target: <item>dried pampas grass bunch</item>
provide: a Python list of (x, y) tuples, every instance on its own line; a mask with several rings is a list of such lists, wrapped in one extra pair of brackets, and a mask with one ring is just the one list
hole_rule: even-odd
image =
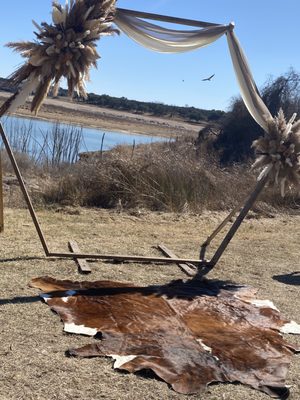
[(258, 178), (259, 180), (268, 174), (270, 183), (279, 184), (281, 189), (281, 195), (284, 196), (287, 186), (294, 186), (300, 190), (300, 120), (294, 123), (297, 114), (294, 114), (287, 124), (282, 108), (280, 109), (277, 116), (268, 123), (268, 131), (264, 136), (253, 142), (252, 146), (255, 150), (257, 157), (251, 169), (261, 168), (261, 172)]
[(99, 56), (96, 50), (96, 41), (103, 35), (110, 35), (118, 31), (110, 26), (114, 17), (116, 0), (66, 0), (65, 7), (53, 1), (52, 24), (44, 22), (39, 25), (33, 21), (37, 31), (35, 35), (37, 39), (33, 42), (26, 41), (9, 43), (7, 46), (20, 53), (27, 61), (10, 76), (11, 84), (19, 87), (18, 91), (0, 107), (0, 116), (7, 112), (12, 112), (19, 106), (23, 104), (30, 93), (35, 92), (31, 105), (31, 111), (37, 113), (52, 84), (53, 84), (53, 94), (57, 95), (60, 79), (64, 77), (67, 79), (69, 96), (73, 95), (75, 89), (80, 96), (86, 97), (84, 81), (89, 78), (89, 71), (92, 66), (96, 67)]

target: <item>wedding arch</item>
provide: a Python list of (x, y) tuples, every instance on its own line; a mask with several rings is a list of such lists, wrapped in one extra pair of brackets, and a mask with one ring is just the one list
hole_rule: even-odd
[[(109, 254), (89, 254), (77, 252), (60, 253), (50, 251), (10, 145), (2, 125), (0, 123), (0, 132), (6, 149), (13, 166), (46, 256), (82, 259), (89, 258), (126, 261), (175, 263), (184, 265), (194, 273), (202, 276), (209, 272), (216, 264), (238, 228), (267, 182), (279, 183), (284, 194), (286, 184), (300, 186), (300, 121), (295, 121), (296, 113), (287, 122), (281, 110), (278, 116), (272, 116), (259, 93), (243, 50), (234, 32), (234, 23), (220, 24), (124, 9), (116, 8), (116, 0), (68, 0), (65, 6), (54, 2), (52, 13), (52, 24), (33, 22), (37, 30), (35, 42), (25, 42), (9, 43), (8, 46), (19, 52), (27, 61), (10, 76), (11, 83), (19, 88), (0, 108), (0, 117), (6, 113), (12, 113), (25, 102), (30, 93), (34, 92), (30, 111), (37, 113), (51, 86), (56, 93), (61, 78), (66, 77), (70, 96), (75, 89), (81, 96), (86, 96), (84, 84), (91, 67), (96, 66), (99, 56), (96, 49), (96, 43), (102, 36), (121, 32), (139, 44), (153, 51), (168, 53), (178, 53), (196, 50), (226, 36), (229, 52), (242, 98), (250, 114), (266, 133), (253, 144), (258, 156), (253, 166), (261, 169), (256, 186), (243, 206), (239, 205), (222, 223), (202, 245), (199, 259), (189, 259), (178, 257), (167, 249), (162, 249), (167, 257), (151, 257)], [(239, 209), (242, 209), (211, 260), (205, 260), (205, 251), (210, 242)], [(165, 22), (192, 28), (194, 29), (173, 29), (153, 23), (153, 21)]]

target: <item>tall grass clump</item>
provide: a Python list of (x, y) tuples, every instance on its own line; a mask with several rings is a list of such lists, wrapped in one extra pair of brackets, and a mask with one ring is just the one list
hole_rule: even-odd
[[(214, 150), (212, 145), (203, 146), (192, 138), (183, 138), (172, 141), (132, 146), (118, 146), (111, 150), (80, 154), (79, 160), (79, 151), (82, 141), (82, 131), (78, 128), (56, 125), (39, 135), (43, 138), (39, 143), (30, 141), (34, 135), (32, 126), (26, 128), (21, 124), (8, 131), (10, 140), (14, 148), (18, 164), (28, 183), (32, 182), (35, 188), (34, 199), (39, 206), (54, 204), (77, 206), (128, 209), (137, 208), (158, 211), (183, 212), (201, 212), (205, 210), (229, 210), (246, 198), (255, 185), (256, 177), (250, 172), (250, 163), (225, 165), (219, 163), (219, 154)], [(260, 204), (265, 204), (262, 208), (270, 207), (299, 209), (300, 205), (299, 194), (290, 191), (283, 200), (277, 190), (270, 188), (261, 195)], [(3, 170), (7, 172), (13, 172), (5, 152), (2, 156)]]
[[(171, 142), (157, 143), (136, 146), (133, 152), (131, 147), (119, 146), (101, 155), (96, 154), (82, 159), (77, 163), (57, 176), (53, 184), (44, 194), (44, 202), (110, 208), (122, 206), (124, 208), (145, 208), (158, 211), (201, 211), (205, 209), (217, 210), (229, 208), (241, 199), (254, 179), (245, 171), (245, 167), (235, 168), (231, 167), (230, 171), (219, 167), (217, 162), (211, 157), (199, 157), (193, 138)], [(244, 185), (241, 185), (240, 173), (242, 173)], [(234, 186), (239, 187), (238, 191), (233, 190)]]

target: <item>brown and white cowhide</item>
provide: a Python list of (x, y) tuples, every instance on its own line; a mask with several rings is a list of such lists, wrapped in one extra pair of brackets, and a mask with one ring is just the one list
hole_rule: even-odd
[(287, 398), (289, 394), (285, 381), (291, 359), (298, 350), (283, 339), (282, 333), (300, 334), (300, 325), (284, 318), (271, 302), (255, 299), (256, 290), (252, 288), (208, 280), (200, 281), (176, 281), (166, 285), (141, 287), (130, 284), (107, 281), (85, 282), (60, 281), (49, 277), (33, 278), (30, 285), (45, 292), (41, 296), (53, 311), (58, 313), (64, 323), (64, 331), (93, 336), (101, 332), (101, 339), (96, 338), (94, 343), (78, 349), (69, 350), (70, 355), (83, 357), (110, 356), (116, 360), (113, 367), (131, 372), (149, 369), (172, 386), (175, 391), (188, 394), (203, 391), (211, 382), (240, 382), (266, 393), (275, 398)]

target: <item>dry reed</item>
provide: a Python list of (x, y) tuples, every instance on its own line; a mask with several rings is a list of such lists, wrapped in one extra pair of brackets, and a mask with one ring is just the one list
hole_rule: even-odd
[(19, 106), (25, 103), (26, 99), (31, 93), (35, 92), (31, 105), (31, 111), (37, 113), (53, 82), (53, 93), (56, 94), (62, 77), (66, 78), (70, 97), (75, 89), (80, 96), (87, 97), (84, 84), (89, 77), (89, 71), (92, 66), (96, 67), (99, 56), (96, 49), (96, 42), (102, 35), (110, 35), (118, 31), (110, 26), (115, 12), (115, 0), (67, 0), (64, 7), (55, 1), (53, 5), (52, 16), (53, 24), (42, 22), (40, 25), (33, 21), (37, 32), (35, 32), (36, 41), (32, 42), (28, 41), (12, 42), (7, 45), (22, 55), (27, 61), (10, 76), (11, 85), (18, 87), (18, 91), (0, 106), (0, 116), (7, 112), (13, 112)]

